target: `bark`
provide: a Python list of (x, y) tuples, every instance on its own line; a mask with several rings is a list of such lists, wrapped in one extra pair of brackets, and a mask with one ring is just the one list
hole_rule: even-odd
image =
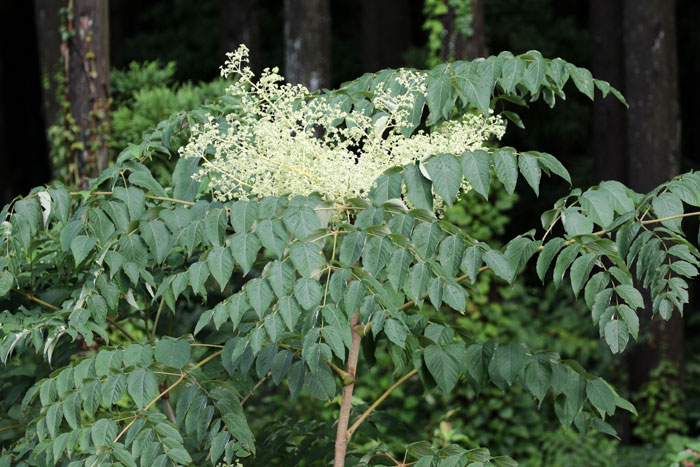
[[(374, 72), (384, 68), (397, 68), (403, 65), (403, 53), (411, 46), (411, 21), (409, 0), (362, 0), (362, 37), (363, 67), (365, 72)], [(391, 17), (391, 21), (386, 20)]]
[[(354, 382), (343, 386), (342, 397), (338, 421), (335, 444), (334, 461), (334, 467), (344, 467), (345, 463), (345, 459), (349, 438), (348, 428), (351, 409), (354, 386)], [(354, 381), (360, 351), (361, 335), (353, 329), (351, 349), (348, 355), (348, 361), (346, 371), (350, 375)], [(353, 328), (359, 323), (359, 310), (350, 318), (350, 326)]]
[[(630, 106), (627, 117), (628, 182), (631, 188), (644, 193), (680, 173), (680, 126), (675, 16), (675, 0), (623, 0), (623, 11), (625, 62), (625, 94)], [(630, 384), (634, 391), (648, 379), (648, 372), (657, 365), (660, 359), (667, 359), (683, 368), (683, 325), (677, 312), (667, 324), (656, 318), (652, 322), (650, 308), (642, 312), (642, 325), (651, 332), (650, 338), (634, 348), (630, 356)], [(644, 299), (648, 305), (651, 297), (647, 295)], [(676, 384), (682, 385), (682, 374)]]
[[(590, 0), (590, 26), (592, 41), (592, 73), (596, 78), (605, 80), (618, 89), (624, 91), (624, 60), (622, 30), (622, 0)], [(626, 108), (612, 96), (604, 99), (597, 99), (593, 106), (592, 147), (595, 163), (597, 181), (614, 180), (625, 182), (627, 170), (626, 153)]]
[(67, 62), (68, 87), (67, 92), (71, 115), (79, 129), (79, 138), (83, 148), (77, 150), (76, 157), (77, 181), (83, 182), (84, 177), (94, 177), (107, 167), (109, 160), (107, 141), (109, 118), (108, 113), (110, 80), (108, 0), (69, 0), (68, 4), (73, 6), (73, 20), (69, 27), (74, 33), (68, 42), (64, 58)]
[(311, 91), (330, 86), (331, 82), (331, 58), (330, 7), (329, 0), (284, 0), (285, 77), (288, 82), (305, 85)]
[(60, 24), (60, 15), (59, 11), (65, 4), (65, 0), (34, 0), (34, 12), (40, 71), (40, 75), (42, 86), (42, 109), (45, 128), (47, 129), (56, 122), (58, 109), (57, 88), (55, 75), (61, 72), (61, 40), (59, 28)]
[(248, 47), (251, 61), (250, 62), (251, 69), (258, 75), (260, 71), (260, 32), (258, 8), (258, 0), (220, 0), (220, 33), (219, 44), (222, 55), (236, 50), (240, 44), (244, 44)]
[(469, 60), (486, 56), (485, 31), (485, 17), (484, 0), (471, 0), (472, 18), (472, 26), (473, 32), (470, 37), (465, 37), (456, 30), (456, 19), (454, 9), (448, 5), (448, 11), (443, 20), (445, 31), (442, 50), (442, 61)]

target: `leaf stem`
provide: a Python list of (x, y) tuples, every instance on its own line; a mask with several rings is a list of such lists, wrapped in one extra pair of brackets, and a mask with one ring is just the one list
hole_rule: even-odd
[(402, 377), (382, 394), (352, 425), (347, 432), (347, 438), (350, 439), (354, 433), (365, 420), (395, 389), (408, 379), (418, 373), (415, 368)]
[(12, 288), (11, 291), (18, 293), (28, 299), (48, 308), (49, 308), (55, 311), (59, 311), (61, 309), (57, 307), (38, 298), (19, 289)]

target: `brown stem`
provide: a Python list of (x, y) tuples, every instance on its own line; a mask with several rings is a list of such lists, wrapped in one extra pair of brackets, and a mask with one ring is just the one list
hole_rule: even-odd
[(1, 432), (13, 429), (20, 427), (20, 424), (14, 424), (12, 425), (7, 426), (3, 427), (0, 427), (0, 432)]
[(14, 288), (10, 290), (16, 293), (18, 293), (26, 298), (39, 304), (55, 311), (57, 311), (61, 309), (57, 307), (38, 298), (19, 289), (14, 289)]
[(348, 430), (347, 435), (348, 441), (354, 433), (363, 422), (394, 390), (413, 375), (417, 374), (417, 370), (413, 369), (408, 373), (401, 378), (388, 389), (365, 411), (354, 423)]
[[(334, 467), (344, 467), (345, 463), (345, 457), (349, 440), (348, 427), (350, 415), (356, 370), (359, 357), (361, 337), (353, 328), (352, 332), (352, 342), (351, 349), (348, 356), (348, 360), (346, 372), (352, 377), (352, 382), (344, 383), (343, 389), (335, 443)], [(354, 328), (359, 323), (359, 310), (352, 315), (350, 322), (350, 327)]]
[(135, 342), (136, 341), (133, 336), (120, 325), (115, 321), (110, 319), (109, 322), (118, 330), (124, 334), (127, 338), (133, 342)]

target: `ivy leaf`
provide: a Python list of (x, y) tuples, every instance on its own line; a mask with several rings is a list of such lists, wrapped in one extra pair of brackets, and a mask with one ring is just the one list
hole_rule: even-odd
[(496, 175), (503, 185), (507, 192), (511, 195), (513, 194), (517, 184), (518, 172), (516, 157), (512, 148), (502, 148), (495, 151), (493, 154), (494, 167)]
[(458, 159), (451, 154), (438, 154), (430, 159), (426, 164), (426, 168), (431, 178), (435, 192), (446, 202), (448, 206), (452, 206), (453, 201), (459, 190), (462, 179), (462, 173), (460, 164)]
[(464, 152), (461, 157), (462, 173), (475, 191), (480, 194), (486, 199), (488, 199), (488, 195), (490, 183), (490, 155), (485, 151), (479, 150), (468, 152)]
[(233, 271), (233, 259), (228, 249), (222, 246), (217, 246), (212, 249), (207, 258), (207, 263), (209, 270), (214, 278), (220, 286), (222, 292), (228, 283)]

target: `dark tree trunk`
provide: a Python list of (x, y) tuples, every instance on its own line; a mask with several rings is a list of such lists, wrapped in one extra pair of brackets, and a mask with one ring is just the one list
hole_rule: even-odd
[[(411, 21), (409, 0), (362, 0), (362, 37), (363, 67), (365, 72), (375, 72), (384, 68), (397, 68), (403, 65), (403, 53), (411, 46)], [(387, 18), (392, 18), (388, 22)]]
[(107, 167), (109, 160), (107, 137), (109, 125), (109, 96), (110, 80), (108, 0), (69, 0), (69, 5), (73, 3), (73, 19), (68, 26), (74, 33), (67, 43), (67, 73), (68, 77), (67, 96), (72, 117), (79, 129), (79, 138), (82, 148), (77, 149), (73, 163), (77, 183), (83, 183), (84, 177), (94, 177)]
[(456, 18), (454, 9), (448, 5), (448, 12), (443, 19), (443, 23), (445, 28), (441, 57), (443, 61), (468, 60), (486, 56), (485, 33), (485, 15), (484, 0), (471, 0), (472, 20), (472, 36), (466, 37), (457, 30)]
[[(622, 0), (590, 0), (590, 26), (592, 41), (592, 72), (596, 78), (605, 80), (618, 89), (624, 91), (624, 61), (622, 27)], [(626, 152), (626, 109), (622, 104), (612, 97), (596, 100), (593, 107), (592, 149), (595, 161), (597, 180), (614, 180), (625, 182), (627, 173)]]
[(248, 47), (250, 55), (250, 66), (257, 75), (260, 71), (261, 56), (260, 49), (260, 30), (258, 14), (258, 0), (220, 0), (220, 35), (219, 44), (222, 55), (236, 50), (240, 44), (244, 44)]
[(34, 11), (42, 89), (42, 107), (45, 127), (47, 129), (57, 121), (58, 104), (56, 74), (61, 72), (61, 38), (59, 29), (60, 25), (60, 9), (65, 6), (65, 0), (34, 0)]
[(330, 24), (331, 25), (329, 0), (284, 0), (285, 77), (288, 82), (306, 85), (311, 91), (330, 86), (331, 77), (330, 68), (331, 60), (330, 56), (331, 44)]
[[(680, 173), (680, 126), (675, 15), (675, 0), (624, 0), (623, 5), (625, 64), (625, 93), (630, 106), (627, 117), (628, 182), (631, 188), (644, 193)], [(650, 308), (641, 313), (645, 318), (642, 322), (650, 332), (650, 338), (636, 346), (630, 356), (630, 379), (631, 389), (636, 390), (647, 380), (649, 371), (657, 365), (660, 359), (668, 359), (682, 370), (683, 356), (683, 325), (677, 313), (669, 322), (662, 322), (660, 318), (650, 319)], [(682, 376), (675, 383), (682, 386)], [(650, 304), (650, 296), (644, 298)]]

